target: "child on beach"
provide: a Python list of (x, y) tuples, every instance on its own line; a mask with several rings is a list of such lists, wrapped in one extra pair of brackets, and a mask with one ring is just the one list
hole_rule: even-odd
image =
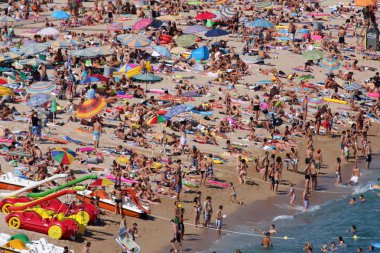
[(235, 202), (239, 204), (240, 205), (241, 205), (244, 203), (238, 200), (237, 200), (236, 185), (235, 187), (231, 181), (230, 184), (230, 188), (232, 192), (229, 195), (231, 203), (235, 203)]
[(310, 193), (309, 188), (306, 188), (303, 193), (304, 210), (305, 212), (309, 209), (310, 203), (311, 194)]
[(294, 207), (294, 203), (296, 198), (294, 186), (294, 184), (290, 184), (290, 188), (287, 196), (291, 197), (290, 198), (289, 204), (293, 207)]
[(221, 236), (221, 229), (222, 225), (223, 217), (222, 213), (223, 207), (224, 206), (220, 205), (217, 211), (216, 225), (216, 229), (217, 235)]

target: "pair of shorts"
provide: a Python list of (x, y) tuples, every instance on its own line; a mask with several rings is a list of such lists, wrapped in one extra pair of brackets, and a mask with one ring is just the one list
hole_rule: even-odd
[(185, 146), (187, 142), (186, 138), (185, 137), (181, 137), (180, 140), (180, 142), (181, 146)]
[(279, 183), (279, 180), (273, 180), (273, 184), (276, 185), (280, 184)]
[(329, 128), (330, 126), (330, 122), (328, 121), (323, 121), (323, 127), (325, 128)]
[(254, 105), (253, 107), (253, 111), (260, 111), (260, 105)]
[(217, 229), (221, 229), (222, 225), (222, 220), (221, 219), (217, 219), (216, 222), (216, 227)]
[(196, 167), (198, 167), (198, 159), (196, 158), (190, 157), (191, 166)]
[(309, 164), (311, 160), (311, 158), (305, 158), (305, 164)]
[(38, 135), (39, 133), (39, 126), (32, 126), (32, 135)]
[(207, 167), (207, 175), (213, 175), (213, 168), (214, 167), (211, 166)]
[(176, 233), (173, 237), (171, 241), (169, 242), (174, 243), (177, 241), (179, 244), (181, 241), (181, 237), (180, 233)]
[(367, 163), (369, 163), (373, 160), (372, 159), (371, 155), (367, 155), (366, 160)]
[(98, 141), (100, 138), (100, 133), (98, 132), (93, 132), (93, 139), (94, 141)]
[(115, 203), (122, 203), (122, 199), (116, 198), (115, 201)]
[(305, 175), (305, 179), (310, 180), (311, 176), (310, 178), (310, 175)]
[(339, 37), (338, 42), (338, 43), (343, 44), (345, 44), (345, 38), (343, 37)]
[(112, 19), (113, 17), (113, 12), (108, 12), (108, 18)]

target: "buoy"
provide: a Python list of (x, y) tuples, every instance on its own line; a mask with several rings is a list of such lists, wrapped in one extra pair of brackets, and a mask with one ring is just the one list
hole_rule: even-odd
[(354, 240), (357, 240), (358, 238), (357, 234), (356, 236), (355, 234), (353, 237)]
[(283, 240), (284, 238), (284, 240), (288, 240), (288, 236), (284, 236)]

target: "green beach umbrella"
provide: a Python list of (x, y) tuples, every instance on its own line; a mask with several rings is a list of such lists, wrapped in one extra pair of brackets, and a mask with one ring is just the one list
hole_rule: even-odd
[(54, 113), (58, 110), (57, 109), (56, 97), (53, 97), (53, 99), (51, 103), (50, 111), (53, 113)]
[(162, 80), (163, 78), (159, 76), (152, 74), (138, 74), (140, 75), (136, 75), (132, 77), (131, 78), (136, 81), (143, 82), (157, 82)]
[(305, 51), (302, 55), (305, 59), (310, 60), (317, 60), (321, 59), (324, 55), (324, 52), (320, 50), (313, 50), (309, 51)]
[(196, 36), (195, 36), (192, 34), (186, 34), (188, 35), (183, 35), (177, 38), (175, 41), (178, 46), (184, 47), (186, 48), (191, 46), (194, 45), (194, 44), (196, 40)]

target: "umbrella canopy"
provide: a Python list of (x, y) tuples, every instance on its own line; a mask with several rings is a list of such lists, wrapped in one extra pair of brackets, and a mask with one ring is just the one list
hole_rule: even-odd
[(60, 11), (55, 11), (50, 15), (53, 17), (57, 19), (66, 19), (70, 18), (70, 14), (66, 13), (68, 12)]
[(117, 163), (121, 165), (126, 165), (128, 164), (130, 160), (129, 157), (128, 157), (124, 155), (120, 156), (116, 159), (116, 161)]
[(324, 52), (320, 50), (312, 50), (308, 51), (305, 51), (302, 55), (305, 59), (310, 60), (317, 60), (321, 59), (324, 55)]
[(68, 42), (67, 43), (70, 45), (74, 46), (78, 46), (80, 43), (81, 45), (81, 43), (75, 40), (71, 39), (66, 41)]
[(171, 55), (169, 51), (166, 47), (161, 46), (157, 46), (154, 48), (154, 52), (155, 51), (161, 56), (166, 58), (170, 58), (171, 56)]
[(22, 65), (37, 66), (41, 65), (42, 64), (48, 64), (48, 62), (40, 59), (32, 58), (34, 59), (30, 59), (20, 60), (18, 63)]
[(99, 114), (106, 105), (107, 104), (105, 99), (103, 98), (94, 98), (85, 101), (77, 108), (76, 112), (76, 116), (79, 118), (91, 118)]
[(80, 50), (75, 50), (71, 51), (71, 54), (75, 56), (82, 57), (94, 57), (98, 56), (96, 52), (94, 51), (92, 51), (88, 49), (84, 49)]
[(195, 16), (195, 19), (198, 20), (206, 20), (211, 19), (216, 17), (216, 15), (210, 12), (205, 12), (201, 13)]
[(56, 48), (63, 48), (70, 47), (71, 45), (68, 41), (60, 40), (56, 40), (52, 42), (51, 41), (48, 45), (51, 47)]
[(349, 83), (344, 85), (344, 89), (348, 91), (358, 90), (363, 88), (363, 86), (357, 83)]
[(216, 28), (217, 29), (213, 29), (205, 33), (205, 36), (210, 37), (216, 37), (223, 36), (228, 34), (229, 33), (224, 30)]
[(47, 46), (43, 44), (33, 44), (27, 47), (23, 47), (18, 53), (23, 56), (29, 56), (33, 55), (33, 56), (42, 52), (46, 50), (47, 50), (48, 46)]
[(45, 28), (41, 30), (38, 32), (36, 33), (43, 36), (55, 36), (59, 34), (59, 31), (57, 29), (50, 27), (46, 28)]
[(357, 6), (360, 6), (365, 7), (375, 5), (377, 2), (377, 0), (356, 0), (355, 2)]
[(3, 85), (9, 83), (4, 79), (0, 78), (0, 85)]
[(124, 40), (121, 41), (121, 44), (125, 45), (131, 48), (138, 48), (145, 47), (149, 45), (150, 45), (151, 41), (146, 38), (133, 36), (128, 38), (128, 37)]
[(204, 32), (208, 30), (206, 26), (198, 25), (194, 25), (192, 26), (186, 27), (183, 31), (184, 34), (195, 34)]
[(332, 71), (336, 69), (339, 69), (341, 65), (339, 61), (335, 58), (333, 57), (325, 57), (327, 58), (323, 58), (319, 63), (320, 66), (330, 71)]
[(122, 23), (114, 22), (116, 23), (107, 24), (107, 30), (111, 31), (116, 32), (122, 31), (123, 29), (124, 28)]
[(272, 2), (266, 1), (262, 1), (255, 3), (254, 6), (255, 9), (263, 9), (272, 5)]
[(237, 12), (237, 10), (235, 8), (231, 7), (225, 7), (221, 10), (221, 14), (225, 17), (229, 19), (234, 17)]
[(102, 46), (104, 47), (89, 48), (88, 50), (95, 53), (98, 56), (102, 56), (111, 55), (115, 53), (112, 49), (106, 46)]
[(38, 93), (49, 92), (55, 89), (56, 87), (56, 85), (52, 82), (36, 82), (27, 87), (27, 92), (30, 93)]
[(274, 24), (270, 22), (260, 18), (258, 18), (253, 21), (246, 24), (246, 26), (250, 27), (259, 28), (273, 28), (274, 26)]
[(178, 55), (183, 53), (187, 51), (188, 50), (182, 47), (175, 47), (171, 49), (170, 52), (170, 53)]
[(13, 22), (17, 21), (17, 20), (9, 16), (1, 16), (0, 18), (0, 22)]
[(165, 122), (170, 119), (168, 118), (170, 117), (166, 117), (165, 115), (159, 115), (155, 116), (152, 118), (146, 121), (147, 124), (149, 125), (156, 124), (160, 123)]
[(98, 179), (92, 182), (89, 186), (90, 187), (103, 187), (112, 186), (115, 184), (112, 181), (106, 178), (102, 179)]
[(216, 15), (216, 17), (211, 19), (212, 22), (217, 22), (222, 20), (223, 19), (223, 15), (222, 15), (221, 11), (217, 10), (212, 10), (212, 13)]
[(72, 163), (75, 159), (76, 155), (76, 153), (70, 149), (66, 148), (58, 148), (52, 151), (52, 156), (54, 160), (61, 164), (68, 165)]
[(159, 76), (151, 74), (138, 74), (140, 75), (136, 75), (132, 77), (133, 80), (143, 82), (157, 82), (162, 80), (163, 78)]
[(9, 88), (2, 86), (0, 86), (0, 96), (13, 95), (14, 95), (13, 91)]
[(184, 47), (186, 48), (191, 46), (195, 44), (196, 40), (196, 36), (195, 36), (192, 34), (186, 34), (188, 35), (183, 35), (178, 37), (175, 41), (178, 46)]
[(132, 29), (137, 30), (143, 29), (144, 28), (148, 26), (152, 23), (153, 20), (151, 19), (141, 19), (137, 21), (132, 27)]
[(42, 93), (38, 94), (36, 94), (30, 97), (28, 101), (27, 100), (27, 105), (31, 107), (35, 107), (40, 106), (46, 103), (50, 100), (50, 96), (46, 94)]
[(90, 77), (94, 77), (98, 79), (99, 79), (99, 81), (103, 82), (107, 82), (108, 80), (108, 78), (103, 75), (99, 74), (92, 74), (88, 76)]
[(190, 105), (182, 104), (170, 108), (164, 116), (171, 118), (172, 117), (191, 110), (196, 106)]
[(89, 76), (84, 79), (80, 81), (80, 84), (88, 84), (93, 82), (97, 82), (101, 80), (94, 76)]

